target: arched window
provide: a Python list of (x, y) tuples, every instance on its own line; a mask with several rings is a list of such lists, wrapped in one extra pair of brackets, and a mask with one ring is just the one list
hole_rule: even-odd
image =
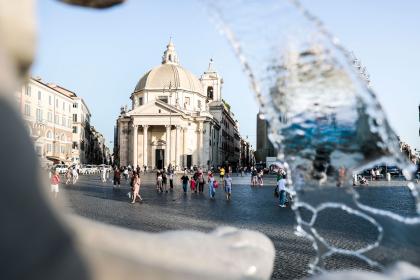
[(47, 133), (47, 137), (48, 139), (52, 139), (53, 138), (52, 133), (53, 132), (49, 131)]
[(168, 59), (170, 61), (172, 61), (172, 58), (170, 53)]
[(213, 87), (211, 86), (210, 85), (207, 89), (207, 98), (209, 99), (213, 99)]

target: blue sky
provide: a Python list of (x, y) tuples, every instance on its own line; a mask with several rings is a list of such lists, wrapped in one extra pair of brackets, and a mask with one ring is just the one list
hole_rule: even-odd
[[(214, 59), (216, 68), (224, 78), (223, 98), (231, 104), (240, 125), (241, 134), (249, 137), (255, 147), (257, 106), (252, 92), (239, 64), (226, 40), (220, 36), (208, 19), (207, 14), (196, 0), (168, 1), (150, 1), (128, 0), (124, 5), (101, 12), (63, 5), (54, 1), (38, 1), (39, 39), (36, 61), (32, 70), (33, 75), (41, 77), (47, 81), (56, 83), (74, 91), (86, 101), (91, 111), (93, 125), (104, 134), (108, 141), (113, 141), (113, 127), (121, 105), (129, 104), (129, 97), (140, 77), (151, 68), (160, 64), (161, 57), (170, 36), (172, 36), (182, 65), (198, 76), (207, 68), (209, 57)], [(416, 29), (420, 24), (420, 1), (362, 0), (303, 0), (305, 6), (324, 21), (328, 28), (341, 39), (343, 43), (359, 57), (370, 73), (373, 85), (393, 127), (401, 137), (415, 147), (420, 148), (419, 126), (417, 106), (420, 102), (420, 86), (417, 68), (420, 64), (420, 35)]]

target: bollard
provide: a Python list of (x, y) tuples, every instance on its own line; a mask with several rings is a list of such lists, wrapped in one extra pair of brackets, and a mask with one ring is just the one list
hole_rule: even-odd
[(391, 174), (390, 173), (386, 173), (386, 179), (387, 181), (391, 181)]

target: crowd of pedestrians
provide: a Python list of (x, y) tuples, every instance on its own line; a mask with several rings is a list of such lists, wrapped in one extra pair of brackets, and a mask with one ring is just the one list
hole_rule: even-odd
[[(181, 185), (183, 194), (189, 193), (200, 195), (204, 194), (205, 187), (207, 186), (209, 200), (215, 200), (216, 192), (220, 185), (223, 189), (227, 201), (232, 200), (232, 189), (233, 183), (231, 166), (226, 167), (211, 168), (208, 172), (204, 172), (201, 168), (197, 168), (191, 172), (186, 169), (181, 176), (177, 177), (173, 166), (169, 165), (168, 167), (156, 171), (156, 192), (160, 194), (166, 194), (169, 192), (173, 192), (178, 178)], [(128, 196), (132, 205), (138, 201), (142, 204), (143, 200), (141, 193), (141, 174), (146, 172), (146, 168), (133, 167), (129, 166), (115, 167), (112, 171), (104, 167), (100, 169), (100, 179), (103, 183), (110, 181), (111, 171), (114, 191), (120, 189), (122, 184), (122, 180), (131, 187)], [(251, 176), (250, 187), (262, 187), (264, 184), (263, 180), (264, 170), (258, 170), (254, 167), (248, 168), (237, 168), (236, 175), (242, 177), (249, 172)], [(283, 207), (287, 206), (288, 200), (286, 193), (286, 174), (281, 169), (277, 176), (277, 183), (275, 189), (275, 193), (279, 198), (279, 206)], [(59, 192), (60, 176), (58, 172), (52, 170), (50, 174), (51, 186), (51, 191), (56, 198)], [(76, 184), (79, 176), (76, 167), (70, 167), (65, 174), (65, 184)]]

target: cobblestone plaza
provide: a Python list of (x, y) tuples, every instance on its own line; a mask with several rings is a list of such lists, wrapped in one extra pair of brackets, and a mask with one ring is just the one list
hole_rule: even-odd
[[(233, 188), (232, 201), (226, 202), (222, 188), (217, 189), (215, 202), (208, 199), (206, 188), (203, 194), (188, 193), (183, 195), (179, 178), (176, 179), (175, 190), (166, 194), (156, 194), (154, 180), (155, 174), (142, 175), (142, 185), (141, 192), (144, 202), (131, 205), (127, 196), (130, 188), (123, 180), (121, 188), (115, 192), (112, 187), (112, 183), (102, 183), (98, 176), (82, 176), (76, 185), (62, 186), (60, 199), (69, 211), (95, 220), (132, 229), (153, 232), (159, 232), (169, 230), (195, 230), (207, 232), (218, 226), (224, 225), (255, 230), (265, 233), (273, 242), (277, 251), (272, 279), (295, 279), (305, 276), (310, 260), (315, 254), (311, 242), (294, 234), (295, 218), (293, 211), (289, 208), (279, 208), (276, 200), (273, 196), (274, 178), (265, 178), (265, 187), (249, 187), (249, 177), (233, 177)], [(370, 224), (353, 216), (338, 211), (326, 210), (319, 214), (315, 225), (319, 233), (329, 242), (335, 246), (348, 249), (356, 249), (375, 241), (377, 229)], [(370, 252), (369, 256), (382, 262), (387, 263), (403, 256), (415, 264), (419, 265), (418, 253), (420, 249), (419, 241), (412, 238), (419, 227), (392, 229), (392, 224), (385, 228), (384, 242), (380, 247)], [(362, 201), (369, 201), (385, 209), (391, 209), (403, 215), (411, 215), (415, 209), (407, 190), (400, 186), (376, 186), (360, 190)], [(352, 257), (334, 256), (326, 260), (326, 268), (347, 268), (372, 269), (362, 261)], [(328, 195), (352, 205), (346, 194), (339, 189), (332, 189)], [(318, 193), (313, 199), (320, 199), (327, 194)], [(395, 181), (393, 185), (403, 185)], [(195, 262), (200, 260), (192, 260), (191, 265)]]

